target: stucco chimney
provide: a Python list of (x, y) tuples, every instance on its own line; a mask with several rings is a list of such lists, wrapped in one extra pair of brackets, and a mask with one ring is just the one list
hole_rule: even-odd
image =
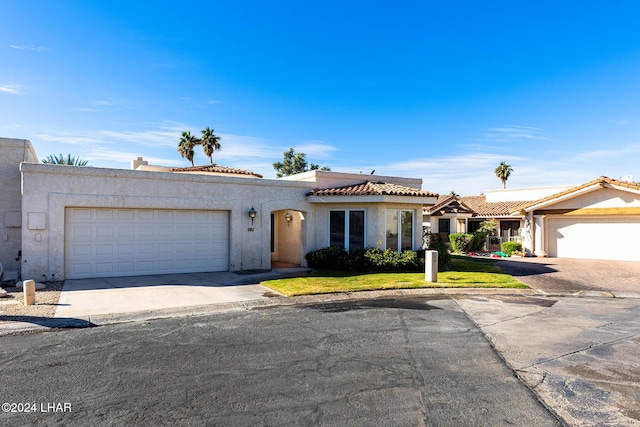
[(134, 170), (138, 169), (141, 165), (148, 165), (148, 161), (143, 160), (143, 157), (137, 157), (137, 159), (132, 160), (131, 165), (131, 169)]

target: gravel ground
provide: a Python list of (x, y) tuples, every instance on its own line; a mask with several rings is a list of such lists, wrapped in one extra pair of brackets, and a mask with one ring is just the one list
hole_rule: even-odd
[(60, 281), (58, 282), (49, 282), (45, 283), (46, 288), (42, 290), (36, 291), (36, 301), (35, 305), (28, 306), (24, 305), (24, 298), (22, 288), (18, 288), (4, 284), (2, 286), (7, 292), (7, 296), (0, 299), (0, 324), (4, 321), (20, 321), (27, 317), (54, 317), (61, 290), (64, 282)]

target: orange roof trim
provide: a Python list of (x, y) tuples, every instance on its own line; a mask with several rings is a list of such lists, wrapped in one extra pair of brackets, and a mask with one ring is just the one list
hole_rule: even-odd
[(426, 197), (437, 197), (437, 194), (423, 190), (389, 183), (365, 181), (364, 183), (345, 186), (341, 187), (322, 189), (315, 189), (307, 194), (307, 196), (355, 196), (374, 195), (397, 196)]
[(172, 168), (170, 172), (201, 172), (222, 173), (226, 174), (247, 175), (254, 176), (260, 178), (264, 178), (260, 174), (245, 170), (212, 164), (210, 165), (198, 166), (179, 168)]
[(598, 185), (603, 187), (607, 186), (612, 187), (617, 187), (626, 188), (637, 191), (640, 191), (640, 184), (633, 182), (624, 181), (603, 176), (581, 185), (569, 189), (552, 195), (535, 201), (533, 201), (513, 209), (512, 212), (516, 212), (526, 210), (534, 206), (540, 205), (554, 200), (563, 198), (564, 197)]

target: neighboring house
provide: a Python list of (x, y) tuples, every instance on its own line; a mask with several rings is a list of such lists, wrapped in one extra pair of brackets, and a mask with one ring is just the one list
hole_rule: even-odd
[(21, 162), (38, 162), (38, 159), (29, 141), (25, 140), (0, 138), (0, 262), (3, 266), (5, 278), (15, 279), (20, 268), (22, 215), (21, 202), (21, 176), (19, 166)]
[[(29, 141), (2, 139), (2, 144), (17, 155), (0, 157), (0, 172), (11, 178), (2, 183), (4, 192), (9, 194), (13, 204), (0, 207), (0, 218), (15, 217), (8, 228), (5, 220), (3, 233), (12, 233), (12, 246), (2, 244), (0, 261), (14, 271), (21, 270), (22, 277), (41, 281), (77, 278), (142, 275), (166, 273), (270, 269), (273, 261), (306, 266), (304, 256), (308, 251), (336, 244), (351, 250), (365, 245), (396, 250), (421, 248), (423, 227), (419, 219), (423, 206), (435, 203), (437, 195), (420, 189), (421, 179), (315, 171), (275, 180), (263, 179), (251, 172), (216, 165), (175, 169), (148, 165), (141, 157), (133, 161), (131, 170), (39, 164)], [(21, 263), (11, 261), (20, 249), (22, 254)]]
[(449, 194), (444, 196), (439, 196), (435, 204), (431, 207), (425, 206), (423, 209), (423, 225), (432, 233), (439, 233), (447, 235), (453, 233), (466, 233), (468, 229), (468, 223), (475, 214), (474, 210), (463, 202), (459, 196)]
[[(482, 222), (489, 220), (495, 221), (497, 225), (496, 236), (487, 239), (486, 249), (490, 251), (500, 251), (502, 242), (513, 241), (520, 241), (520, 231), (524, 224), (524, 215), (516, 216), (511, 214), (512, 209), (525, 203), (525, 201), (509, 200), (496, 201), (499, 197), (492, 193), (475, 196), (466, 196), (462, 197), (451, 195), (439, 199), (433, 207), (424, 209), (425, 221), (427, 217), (432, 233), (450, 234), (455, 233), (472, 233), (478, 230)], [(499, 192), (504, 190), (495, 190)]]
[(525, 216), (524, 245), (527, 250), (539, 256), (612, 260), (640, 261), (640, 184), (614, 179), (602, 176), (590, 182), (547, 196), (513, 209), (512, 215)]
[[(477, 196), (456, 197), (451, 195), (439, 198), (434, 207), (424, 208), (424, 223), (430, 227), (432, 233), (447, 232), (475, 232), (483, 220), (495, 220), (498, 224), (498, 231), (501, 242), (512, 240), (520, 241), (528, 255), (574, 258), (640, 261), (640, 184), (605, 177), (601, 177), (585, 184), (574, 186), (540, 187), (489, 191), (485, 194)], [(500, 250), (498, 245), (488, 250)]]

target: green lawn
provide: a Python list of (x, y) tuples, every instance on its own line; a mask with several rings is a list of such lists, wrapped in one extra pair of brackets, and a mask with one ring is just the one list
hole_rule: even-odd
[(527, 286), (519, 282), (496, 266), (494, 260), (452, 256), (452, 270), (438, 273), (438, 283), (425, 282), (425, 273), (362, 273), (327, 271), (316, 271), (306, 276), (265, 281), (262, 285), (288, 296), (371, 290), (439, 287), (484, 288), (527, 288)]

